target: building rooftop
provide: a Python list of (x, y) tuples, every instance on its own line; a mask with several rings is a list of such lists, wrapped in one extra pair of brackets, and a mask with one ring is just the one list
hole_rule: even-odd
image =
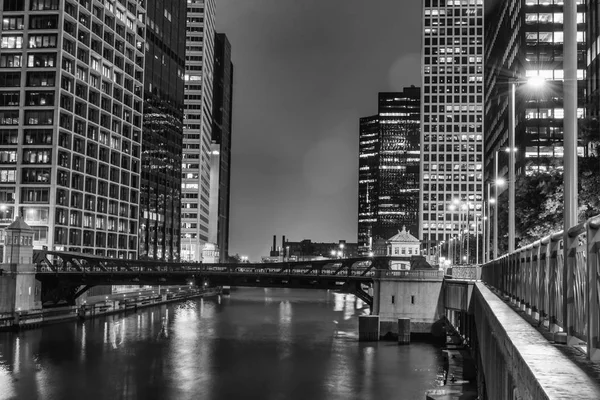
[(418, 239), (412, 235), (411, 235), (409, 231), (406, 231), (406, 227), (404, 225), (401, 232), (400, 229), (397, 234), (388, 239), (387, 242), (402, 242), (407, 243), (405, 242), (414, 243), (420, 243), (419, 239)]

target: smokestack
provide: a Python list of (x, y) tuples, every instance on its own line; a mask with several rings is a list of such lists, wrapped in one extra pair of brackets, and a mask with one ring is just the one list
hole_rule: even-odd
[(273, 243), (271, 251), (273, 252), (276, 251), (276, 235), (273, 235)]

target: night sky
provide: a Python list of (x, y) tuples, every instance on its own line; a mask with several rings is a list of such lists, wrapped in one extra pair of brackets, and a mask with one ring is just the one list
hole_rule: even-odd
[(232, 161), (230, 228), (230, 254), (248, 255), (251, 261), (260, 261), (260, 257), (268, 254), (275, 233), (279, 244), (283, 234), (291, 242), (309, 238), (316, 242), (336, 242), (341, 239), (351, 242), (357, 241), (358, 135), (359, 118), (377, 113), (377, 92), (402, 90), (404, 86), (420, 86), (421, 1), (370, 0), (217, 0), (217, 31), (226, 34), (231, 42), (234, 67)]

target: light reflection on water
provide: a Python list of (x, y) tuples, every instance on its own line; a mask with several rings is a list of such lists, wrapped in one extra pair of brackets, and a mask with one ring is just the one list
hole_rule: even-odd
[(423, 399), (425, 390), (434, 387), (437, 370), (441, 365), (440, 350), (431, 344), (414, 343), (409, 346), (397, 346), (394, 342), (360, 343), (357, 339), (357, 316), (368, 312), (366, 305), (352, 296), (328, 291), (277, 289), (239, 289), (221, 298), (201, 299), (140, 310), (136, 313), (116, 315), (77, 323), (66, 323), (18, 333), (0, 333), (0, 399), (86, 399), (288, 399)]

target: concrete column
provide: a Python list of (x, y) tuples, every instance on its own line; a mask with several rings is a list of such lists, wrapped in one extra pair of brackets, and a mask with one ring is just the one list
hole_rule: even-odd
[(378, 341), (379, 339), (380, 326), (379, 321), (379, 316), (375, 315), (360, 315), (359, 318), (359, 341)]
[(398, 318), (398, 344), (410, 344), (410, 336), (411, 332), (410, 325), (411, 322), (410, 318)]
[(371, 310), (371, 315), (379, 315), (380, 311), (380, 298), (381, 286), (380, 279), (376, 278), (373, 283), (373, 295), (372, 293), (373, 302)]

